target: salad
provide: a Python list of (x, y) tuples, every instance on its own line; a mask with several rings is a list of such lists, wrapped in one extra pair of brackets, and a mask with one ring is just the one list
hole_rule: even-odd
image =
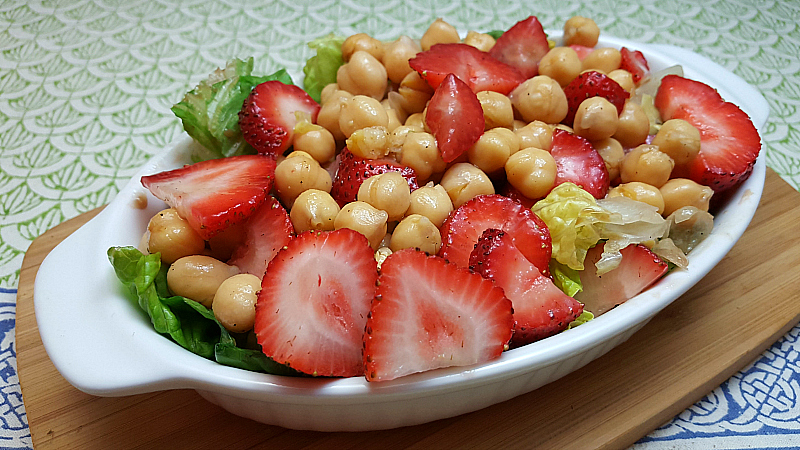
[(328, 36), (308, 44), (318, 53), (306, 63), (303, 89), (283, 70), (264, 76), (252, 75), (253, 60), (233, 60), (210, 75), (172, 109), (197, 143), (193, 165), (142, 177), (141, 183), (168, 206), (152, 218), (139, 247), (112, 247), (107, 253), (116, 273), (148, 315), (155, 329), (198, 355), (238, 368), (283, 375), (351, 377), (380, 381), (442, 367), (471, 365), (496, 358), (504, 351), (562, 333), (632, 298), (670, 271), (687, 267), (687, 255), (713, 228), (713, 199), (748, 178), (760, 149), (760, 139), (748, 116), (705, 84), (684, 78), (680, 66), (652, 74), (644, 54), (633, 49), (595, 48), (600, 30), (590, 18), (574, 17), (565, 22), (563, 43), (550, 42), (536, 17), (528, 17), (504, 32), (470, 33), (464, 38), (448, 23), (437, 19), (419, 40), (404, 36), (386, 44), (362, 33), (348, 37)]

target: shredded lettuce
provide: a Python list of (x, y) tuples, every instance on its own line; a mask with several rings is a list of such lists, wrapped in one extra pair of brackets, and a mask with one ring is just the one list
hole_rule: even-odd
[(594, 319), (594, 314), (587, 310), (584, 310), (580, 316), (579, 316), (572, 322), (568, 325), (567, 330), (578, 326), (590, 321)]
[(496, 40), (497, 39), (504, 34), (504, 31), (502, 30), (492, 30), (485, 33), (491, 36)]
[(554, 284), (566, 294), (573, 297), (583, 289), (578, 269), (577, 271), (555, 260), (551, 260), (549, 267), (553, 278)]
[(310, 58), (307, 62), (303, 70), (305, 77), (303, 82), (305, 91), (316, 101), (320, 102), (321, 91), (327, 85), (336, 82), (336, 77), (339, 67), (344, 64), (341, 47), (345, 38), (332, 33), (324, 37), (316, 39), (310, 42), (308, 46), (316, 51), (316, 55)]

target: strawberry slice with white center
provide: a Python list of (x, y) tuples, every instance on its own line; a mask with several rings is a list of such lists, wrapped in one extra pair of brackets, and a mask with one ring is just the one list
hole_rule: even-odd
[(244, 223), (243, 230), (244, 238), (242, 243), (234, 249), (228, 264), (237, 266), (241, 272), (255, 275), (262, 278), (272, 258), (291, 240), (294, 233), (294, 229), (289, 216), (285, 209), (275, 198), (270, 196), (266, 202)]
[(506, 296), (512, 302), (515, 330), (511, 343), (511, 347), (518, 347), (553, 335), (563, 330), (582, 313), (583, 307), (580, 303), (560, 290), (551, 279), (541, 274), (538, 268), (529, 262), (514, 244), (513, 239), (509, 234), (499, 230), (490, 229), (484, 232), (470, 256), (470, 268), (485, 278), (493, 280), (497, 286), (502, 288)]
[(511, 302), (489, 281), (476, 274), (448, 263), (436, 256), (430, 256), (413, 249), (406, 249), (392, 254), (383, 262), (377, 288), (364, 335), (363, 359), (367, 381), (384, 381), (410, 374), (445, 367), (473, 365), (497, 358), (507, 346), (513, 330)]
[(538, 267), (540, 271), (547, 274), (552, 252), (552, 242), (546, 224), (528, 208), (516, 201), (499, 194), (477, 196), (462, 205), (450, 214), (441, 227), (442, 245), (438, 255), (461, 267), (468, 268), (470, 254), (478, 240), (484, 231), (491, 228), (505, 231), (514, 237), (516, 245), (529, 261)]
[(517, 23), (499, 37), (489, 52), (491, 56), (519, 70), (526, 79), (531, 78), (538, 75), (538, 65), (543, 56), (550, 50), (547, 37), (539, 20), (534, 15)]
[(265, 201), (273, 185), (276, 164), (275, 159), (259, 155), (243, 155), (200, 162), (177, 169), (141, 177), (141, 182), (152, 194), (177, 210), (179, 215), (202, 237), (207, 240), (226, 228), (246, 220)]
[(567, 182), (571, 182), (579, 186), (598, 199), (605, 197), (610, 185), (609, 174), (603, 159), (589, 141), (582, 137), (575, 135), (564, 130), (556, 129), (553, 133), (550, 152), (556, 162), (557, 170), (555, 185)]
[(372, 249), (364, 235), (349, 229), (342, 229), (330, 232), (309, 231), (296, 236), (272, 259), (264, 276), (258, 297), (254, 330), (264, 353), (276, 361), (304, 373), (319, 376), (334, 376), (349, 377), (363, 374), (362, 351), (362, 339), (378, 274)]
[(620, 48), (621, 59), (620, 68), (629, 72), (632, 74), (633, 81), (638, 84), (649, 70), (649, 66), (645, 57), (640, 50), (630, 50), (625, 47)]
[(448, 74), (452, 73), (467, 84), (474, 92), (487, 91), (495, 91), (506, 95), (527, 78), (516, 69), (494, 58), (487, 53), (467, 44), (453, 43), (451, 44), (435, 44), (427, 51), (419, 53), (413, 58), (409, 60), (409, 64), (434, 89), (438, 87)]
[(701, 138), (701, 147), (698, 155), (688, 163), (688, 177), (697, 183), (709, 186), (716, 192), (722, 192), (746, 180), (752, 171), (761, 148), (761, 139), (750, 118), (734, 104), (724, 101), (717, 91), (704, 83), (669, 74), (663, 78), (655, 99), (655, 105), (664, 121), (671, 119), (683, 119), (698, 128)]
[(448, 74), (442, 82), (436, 89), (426, 109), (425, 121), (435, 137), (443, 160), (449, 163), (459, 157), (477, 142), (484, 130), (485, 121), (482, 107), (475, 92), (464, 82), (452, 74)]
[(294, 128), (298, 121), (297, 114), (304, 115), (314, 124), (321, 106), (298, 86), (285, 84), (276, 80), (271, 80), (257, 85), (246, 99), (239, 114), (239, 125), (245, 140), (259, 153), (276, 157), (284, 152), (291, 146), (294, 133)]
[(661, 278), (668, 271), (668, 265), (646, 247), (642, 245), (631, 245), (621, 250), (622, 257), (618, 267), (600, 276), (597, 276), (595, 263), (600, 260), (605, 245), (601, 243), (588, 250), (584, 264), (585, 269), (580, 274), (583, 289), (574, 298), (584, 304), (584, 309), (591, 312), (596, 316), (602, 314), (636, 296)]

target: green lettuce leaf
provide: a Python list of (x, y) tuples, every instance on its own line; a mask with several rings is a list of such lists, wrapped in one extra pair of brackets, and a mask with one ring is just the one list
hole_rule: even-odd
[(549, 267), (553, 278), (554, 284), (566, 294), (573, 297), (582, 290), (582, 283), (580, 278), (579, 271), (562, 264), (555, 260), (551, 260)]
[(502, 30), (492, 30), (485, 33), (491, 36), (496, 40), (497, 39), (504, 34), (504, 31)]
[(304, 81), (304, 89), (315, 101), (320, 102), (320, 97), (322, 89), (328, 84), (336, 82), (336, 75), (339, 67), (344, 64), (341, 47), (346, 38), (332, 34), (316, 39), (310, 42), (308, 46), (316, 51), (316, 55), (310, 58), (306, 63), (303, 70), (305, 76)]
[(594, 315), (590, 312), (585, 309), (580, 316), (579, 316), (572, 322), (568, 325), (567, 329), (570, 329), (576, 327), (594, 319)]

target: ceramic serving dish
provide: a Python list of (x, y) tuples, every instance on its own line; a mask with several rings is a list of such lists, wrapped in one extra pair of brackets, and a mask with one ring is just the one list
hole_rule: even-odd
[[(590, 322), (547, 339), (503, 353), (499, 359), (474, 366), (443, 369), (408, 376), (389, 382), (369, 383), (363, 378), (337, 379), (292, 378), (251, 372), (218, 364), (195, 355), (154, 331), (148, 319), (126, 295), (105, 255), (110, 246), (137, 245), (151, 216), (165, 206), (140, 185), (140, 176), (178, 167), (188, 162), (192, 141), (185, 137), (172, 148), (146, 164), (101, 213), (57, 246), (42, 264), (35, 282), (35, 312), (43, 344), (57, 370), (74, 386), (87, 393), (100, 396), (121, 396), (170, 389), (194, 389), (207, 399), (237, 415), (288, 428), (330, 431), (383, 429), (417, 424), (470, 412), (521, 395), (573, 372), (629, 338), (656, 314), (698, 282), (728, 253), (747, 227), (757, 207), (763, 189), (765, 168), (763, 148), (751, 177), (735, 191), (716, 217), (713, 233), (689, 255), (689, 270), (675, 270), (647, 291)], [(627, 47), (643, 51), (653, 71), (677, 64), (682, 65), (686, 76), (717, 88), (724, 98), (743, 108), (760, 131), (765, 126), (769, 109), (763, 97), (743, 80), (708, 59), (677, 47), (639, 44), (609, 37), (601, 40), (599, 46)]]

